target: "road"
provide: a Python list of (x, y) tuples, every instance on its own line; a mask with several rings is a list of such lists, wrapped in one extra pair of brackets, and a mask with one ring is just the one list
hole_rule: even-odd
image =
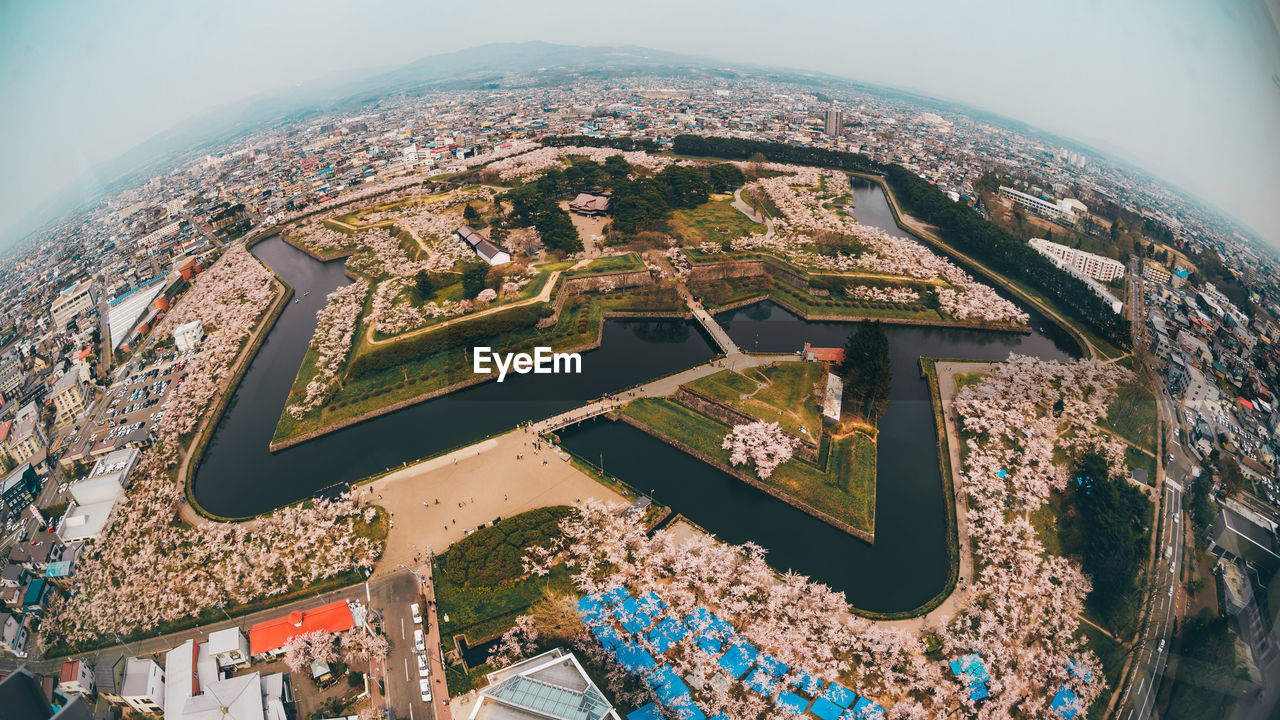
[[(1161, 679), (1166, 668), (1174, 628), (1185, 607), (1186, 597), (1180, 582), (1183, 572), (1185, 536), (1181, 511), (1183, 493), (1198, 463), (1179, 442), (1182, 419), (1176, 401), (1166, 393), (1159, 376), (1153, 372), (1160, 429), (1165, 438), (1168, 457), (1157, 457), (1157, 487), (1163, 485), (1162, 506), (1157, 515), (1160, 520), (1148, 585), (1149, 593), (1144, 609), (1147, 614), (1129, 671), (1128, 680), (1115, 715), (1120, 720), (1144, 720), (1152, 715)], [(1139, 351), (1140, 338), (1143, 334), (1143, 291), (1140, 262), (1131, 258), (1129, 306), (1134, 335), (1134, 361), (1141, 362), (1145, 354)]]
[[(420, 676), (414, 631), (422, 628), (413, 621), (410, 605), (420, 600), (421, 589), (412, 571), (404, 569), (386, 575), (379, 592), (373, 598), (373, 606), (379, 610), (383, 619), (383, 626), (390, 644), (390, 653), (386, 662), (385, 701), (389, 718), (415, 720), (435, 720), (436, 715), (430, 703), (425, 703), (421, 700), (419, 684)], [(435, 674), (436, 684), (443, 689), (443, 672)]]

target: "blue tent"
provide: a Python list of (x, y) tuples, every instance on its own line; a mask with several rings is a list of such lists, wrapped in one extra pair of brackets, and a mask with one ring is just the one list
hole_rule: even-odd
[(718, 665), (728, 672), (734, 679), (740, 679), (751, 667), (759, 652), (747, 642), (738, 642), (731, 646), (727, 652), (719, 659)]
[(611, 607), (616, 605), (630, 596), (629, 592), (623, 587), (619, 586), (615, 586), (601, 594), (601, 598), (604, 603)]
[(1066, 720), (1073, 720), (1078, 711), (1078, 706), (1079, 702), (1078, 697), (1075, 693), (1064, 685), (1060, 687), (1051, 704), (1051, 708), (1057, 712)]
[(592, 633), (604, 648), (613, 653), (622, 641), (616, 629), (611, 625), (598, 625), (592, 628)]
[(789, 691), (782, 691), (775, 701), (776, 705), (797, 715), (804, 713), (808, 706), (808, 701), (796, 694)]
[(652, 616), (640, 607), (639, 601), (632, 597), (628, 597), (612, 610), (625, 629), (633, 633), (643, 632), (652, 622)]
[(837, 683), (831, 682), (822, 696), (834, 704), (846, 709), (858, 699), (856, 694), (852, 691)]
[(657, 631), (657, 627), (648, 634), (648, 639), (655, 652), (662, 654), (675, 645), (675, 641), (671, 640), (668, 636)]
[(684, 624), (692, 631), (696, 633), (702, 632), (711, 625), (714, 617), (712, 613), (705, 607), (699, 606), (684, 619)]
[(585, 623), (589, 625), (594, 625), (604, 621), (606, 614), (605, 608), (599, 599), (593, 595), (586, 595), (577, 601), (577, 612), (582, 616)]
[(699, 621), (698, 628), (694, 630), (698, 639), (697, 644), (706, 652), (713, 655), (719, 655), (724, 649), (724, 643), (734, 637), (735, 632), (731, 624), (712, 614), (708, 613), (704, 623)]
[(690, 691), (678, 674), (673, 671), (669, 665), (662, 665), (649, 674), (646, 680), (655, 693), (659, 701), (665, 705), (670, 706), (677, 698), (690, 695)]
[(797, 669), (794, 674), (793, 684), (802, 692), (811, 697), (816, 696), (821, 690), (823, 686), (823, 680), (802, 669)]
[(987, 687), (989, 676), (983, 660), (978, 654), (974, 653), (953, 660), (950, 664), (950, 669), (957, 678), (966, 684), (969, 692), (970, 698), (975, 701), (987, 698), (989, 694)]
[(853, 720), (882, 720), (885, 715), (884, 709), (880, 706), (864, 697), (859, 697), (853, 708), (846, 713), (846, 717), (852, 716)]
[(616, 652), (617, 662), (626, 670), (635, 674), (658, 666), (655, 660), (643, 647), (635, 643), (627, 643), (620, 646)]
[(1005, 469), (1001, 469), (996, 473), (998, 478), (1004, 479), (1009, 475)]
[(824, 696), (818, 698), (814, 701), (809, 709), (810, 712), (822, 720), (837, 720), (843, 711), (842, 707), (836, 704)]
[(627, 720), (664, 720), (656, 706), (651, 702), (639, 708), (626, 716)]
[(757, 667), (744, 682), (748, 688), (766, 697), (771, 695), (778, 685), (778, 681), (768, 673)]

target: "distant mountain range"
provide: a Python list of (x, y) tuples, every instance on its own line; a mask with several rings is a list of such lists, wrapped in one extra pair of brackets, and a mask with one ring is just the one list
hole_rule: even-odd
[(304, 87), (265, 92), (161, 132), (113, 160), (98, 165), (60, 193), (30, 211), (9, 239), (31, 235), (65, 214), (196, 156), (219, 149), (242, 136), (277, 123), (302, 121), (309, 115), (339, 111), (357, 112), (362, 105), (389, 94), (454, 89), (482, 89), (507, 85), (554, 85), (581, 79), (658, 72), (691, 78), (748, 77), (833, 89), (859, 90), (937, 110), (957, 112), (1028, 135), (1034, 136), (1117, 162), (1122, 162), (1094, 148), (1043, 132), (1024, 123), (965, 105), (823, 73), (719, 60), (628, 45), (576, 46), (536, 42), (496, 43), (426, 57), (396, 68), (356, 72)]

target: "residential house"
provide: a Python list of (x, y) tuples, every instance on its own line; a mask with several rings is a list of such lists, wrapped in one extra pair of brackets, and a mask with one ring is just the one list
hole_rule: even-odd
[(88, 695), (93, 693), (95, 676), (93, 666), (83, 660), (68, 660), (63, 662), (60, 670), (57, 691), (65, 695)]
[(125, 665), (123, 680), (119, 695), (127, 705), (142, 713), (160, 714), (164, 712), (165, 689), (165, 674), (158, 664), (152, 660), (144, 658), (128, 658)]
[(8, 612), (0, 614), (0, 648), (18, 657), (27, 657), (26, 646), (28, 638), (28, 629), (24, 618)]
[(469, 226), (463, 225), (456, 230), (457, 235), (474, 250), (479, 257), (492, 266), (502, 265), (511, 262), (511, 257), (507, 252), (493, 243), (487, 238)]
[(239, 627), (232, 627), (221, 630), (211, 632), (208, 639), (209, 653), (217, 662), (220, 668), (246, 667), (250, 663), (249, 643), (247, 638), (241, 631)]
[(26, 586), (23, 597), (22, 609), (24, 613), (32, 615), (41, 615), (51, 599), (55, 587), (44, 577), (34, 580)]
[(17, 720), (93, 720), (92, 710), (82, 697), (74, 697), (68, 702), (57, 707), (53, 705), (51, 688), (46, 690), (45, 679), (33, 673), (23, 664), (0, 680), (0, 716)]
[(293, 695), (287, 679), (281, 672), (262, 676), (256, 672), (241, 676), (222, 679), (220, 669), (211, 648), (211, 642), (196, 644), (194, 640), (188, 640), (165, 655), (165, 692), (164, 711), (166, 720), (211, 720), (215, 718), (252, 718), (256, 720), (288, 720)]

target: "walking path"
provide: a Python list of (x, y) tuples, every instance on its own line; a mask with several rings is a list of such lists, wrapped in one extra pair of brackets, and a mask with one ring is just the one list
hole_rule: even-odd
[(772, 219), (755, 210), (742, 200), (741, 195), (742, 188), (738, 188), (733, 195), (734, 199), (731, 205), (751, 220), (758, 223), (763, 223), (767, 226), (765, 236), (770, 238), (773, 237), (775, 230)]

